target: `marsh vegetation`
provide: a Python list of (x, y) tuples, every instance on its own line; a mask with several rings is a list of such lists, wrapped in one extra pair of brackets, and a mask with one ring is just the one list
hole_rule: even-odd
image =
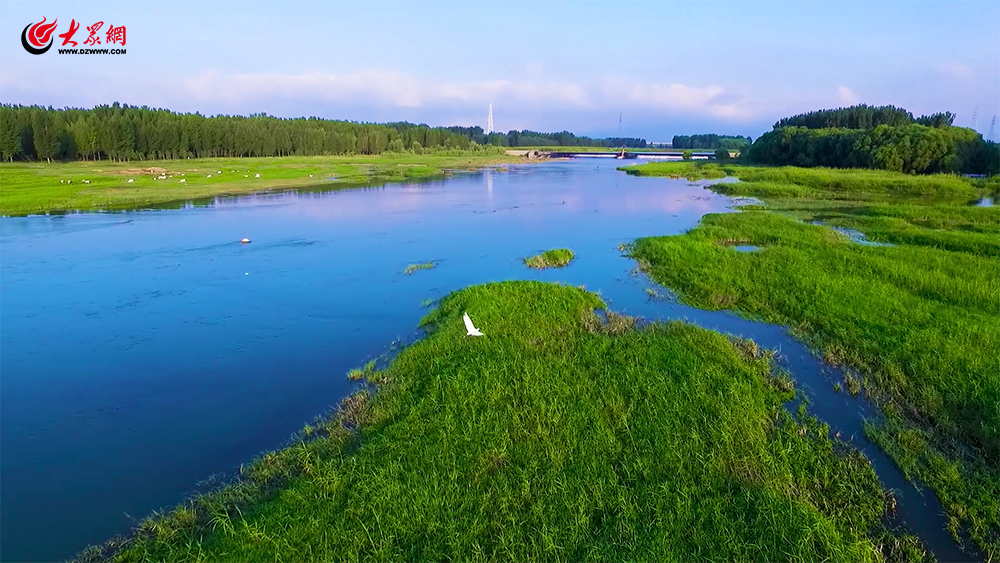
[[(830, 362), (858, 370), (864, 380), (850, 377), (844, 383), (852, 394), (863, 392), (881, 406), (885, 419), (871, 421), (868, 432), (909, 476), (933, 488), (949, 511), (949, 529), (958, 541), (966, 531), (990, 560), (1000, 554), (1000, 359), (1000, 291), (995, 280), (1000, 279), (1000, 209), (967, 205), (983, 189), (967, 179), (948, 175), (912, 176), (882, 171), (735, 167), (727, 169), (743, 181), (712, 186), (722, 193), (750, 196), (765, 200), (766, 206), (748, 206), (741, 213), (704, 216), (700, 226), (684, 235), (641, 239), (632, 246), (632, 255), (648, 266), (651, 276), (699, 307), (732, 309), (754, 317), (789, 325)], [(674, 174), (689, 171), (697, 178), (713, 171), (691, 165), (682, 169), (672, 163), (650, 165), (640, 174)], [(826, 225), (853, 228), (875, 241), (888, 242), (895, 246), (864, 246)], [(760, 247), (758, 252), (740, 254), (720, 242), (738, 240)]]

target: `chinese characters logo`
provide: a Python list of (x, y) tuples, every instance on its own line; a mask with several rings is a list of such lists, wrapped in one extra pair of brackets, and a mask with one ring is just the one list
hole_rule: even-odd
[(52, 46), (51, 35), (57, 24), (57, 20), (52, 22), (51, 24), (45, 25), (46, 17), (42, 21), (36, 24), (28, 24), (22, 32), (21, 41), (25, 50), (34, 55), (39, 55), (48, 51)]
[[(37, 55), (47, 52), (53, 44), (52, 35), (56, 29), (58, 18), (50, 24), (45, 23), (47, 18), (43, 18), (42, 22), (26, 26), (21, 36), (22, 45), (27, 52)], [(100, 21), (86, 27), (87, 37), (80, 36), (84, 46), (93, 47), (103, 45), (107, 46), (116, 45), (124, 47), (126, 43), (126, 29), (124, 25), (119, 26), (109, 25), (105, 28), (105, 21)], [(68, 30), (57, 35), (62, 40), (61, 47), (74, 47), (59, 50), (59, 54), (125, 54), (125, 49), (92, 48), (76, 49), (79, 45), (78, 41), (74, 40), (74, 36), (80, 29), (82, 24), (72, 18)]]

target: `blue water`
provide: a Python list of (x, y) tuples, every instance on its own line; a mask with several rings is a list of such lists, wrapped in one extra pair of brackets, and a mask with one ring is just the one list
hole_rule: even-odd
[[(810, 409), (868, 454), (885, 485), (899, 490), (900, 523), (917, 532), (944, 559), (962, 558), (944, 531), (940, 505), (931, 493), (919, 494), (861, 433), (861, 417), (874, 415), (863, 400), (831, 391), (839, 373), (824, 366), (781, 327), (751, 322), (725, 312), (710, 312), (647, 297), (648, 280), (629, 274), (635, 263), (620, 256), (618, 245), (642, 236), (676, 234), (695, 226), (705, 213), (729, 211), (733, 201), (687, 181), (627, 176), (602, 161), (585, 159), (510, 167), (510, 171), (460, 174), (446, 181), (324, 193), (291, 193), (220, 199), (209, 205), (171, 210), (0, 219), (0, 442), (0, 560), (61, 560), (127, 529), (153, 510), (176, 504), (212, 474), (232, 471), (263, 450), (279, 447), (292, 433), (339, 402), (352, 388), (345, 372), (386, 351), (394, 339), (412, 340), (425, 302), (471, 284), (508, 279), (563, 281), (598, 291), (615, 310), (655, 319), (680, 318), (757, 340), (764, 346), (781, 349), (784, 363), (814, 401)], [(578, 258), (564, 270), (533, 271), (524, 267), (520, 258), (557, 246), (574, 249)], [(404, 276), (406, 265), (430, 261), (438, 266)]]

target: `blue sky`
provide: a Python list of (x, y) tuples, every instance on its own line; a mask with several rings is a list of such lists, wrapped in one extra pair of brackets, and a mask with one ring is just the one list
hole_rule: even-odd
[[(589, 135), (616, 135), (621, 111), (625, 135), (665, 141), (675, 134), (711, 132), (759, 136), (779, 118), (804, 111), (861, 103), (899, 105), (917, 114), (948, 110), (958, 114), (957, 124), (971, 127), (973, 112), (978, 108), (978, 129), (986, 135), (992, 115), (1000, 113), (1000, 1), (947, 2), (552, 2), (224, 2), (220, 1), (70, 2), (0, 0), (0, 102), (85, 107), (117, 101), (193, 112), (314, 116), (365, 121), (409, 121), (440, 125), (483, 125), (492, 101), (497, 129), (569, 130)], [(61, 39), (44, 55), (31, 55), (20, 47), (21, 29), (44, 18), (58, 18), (57, 34), (65, 32), (71, 18), (84, 25), (73, 39), (81, 43), (96, 20), (127, 27), (126, 56), (58, 55)]]

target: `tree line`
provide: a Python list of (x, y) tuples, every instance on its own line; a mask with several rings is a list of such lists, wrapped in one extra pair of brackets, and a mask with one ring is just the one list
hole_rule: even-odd
[(677, 149), (722, 149), (734, 151), (742, 151), (751, 145), (752, 139), (749, 137), (709, 134), (700, 134), (687, 136), (675, 135), (672, 140), (672, 148)]
[[(1000, 145), (987, 141), (973, 129), (951, 126), (955, 115), (945, 112), (914, 119), (909, 112), (892, 106), (872, 107), (862, 105), (842, 109), (817, 111), (779, 120), (773, 130), (759, 137), (744, 155), (751, 162), (770, 165), (819, 166), (842, 168), (871, 168), (918, 174), (937, 173), (994, 174), (1000, 172)], [(842, 124), (828, 127), (818, 126), (828, 123)]]
[(843, 108), (814, 111), (780, 119), (774, 126), (775, 129), (785, 127), (803, 127), (811, 129), (841, 128), (854, 129), (870, 129), (880, 125), (899, 126), (918, 124), (933, 127), (946, 127), (952, 125), (956, 116), (950, 112), (943, 112), (915, 118), (911, 113), (902, 108), (889, 105), (885, 106), (871, 106), (862, 104)]
[(487, 135), (480, 126), (473, 127), (447, 127), (449, 131), (461, 134), (480, 144), (486, 144), (509, 147), (540, 146), (580, 146), (645, 148), (648, 144), (646, 140), (641, 138), (623, 138), (619, 137), (599, 138), (593, 138), (585, 136), (579, 136), (567, 131), (551, 133), (545, 133), (526, 130), (511, 130), (506, 133), (499, 133), (495, 132)]
[(175, 113), (167, 110), (114, 103), (87, 109), (12, 105), (0, 104), (0, 157), (5, 160), (144, 160), (215, 157), (260, 157), (300, 155), (380, 154), (386, 152), (441, 150), (484, 150), (490, 146), (562, 145), (569, 144), (604, 146), (645, 146), (644, 139), (592, 139), (567, 132), (545, 133), (522, 131), (486, 135), (480, 127), (433, 127), (402, 122), (381, 124), (322, 119), (316, 117), (287, 119), (260, 114), (245, 116), (204, 116), (198, 113)]

